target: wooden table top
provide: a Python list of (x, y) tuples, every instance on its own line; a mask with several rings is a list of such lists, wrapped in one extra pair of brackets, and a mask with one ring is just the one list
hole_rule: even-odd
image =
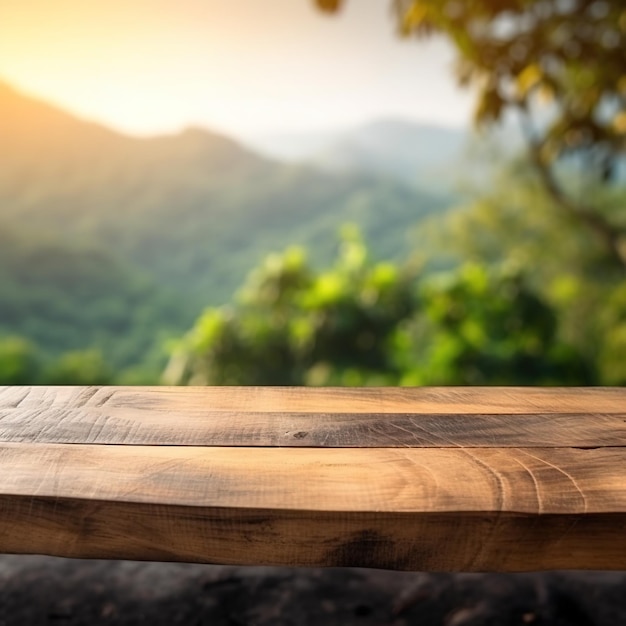
[(0, 552), (49, 554), (74, 557), (119, 558), (217, 563), (316, 566), (359, 566), (432, 571), (517, 571), (547, 569), (626, 569), (626, 388), (382, 388), (120, 387), (0, 387)]

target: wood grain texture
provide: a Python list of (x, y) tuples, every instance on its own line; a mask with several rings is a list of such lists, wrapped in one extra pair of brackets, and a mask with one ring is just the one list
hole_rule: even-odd
[(149, 446), (100, 446), (41, 444), (0, 444), (0, 493), (5, 495), (36, 496), (90, 500), (152, 503), (170, 505), (286, 510), (435, 513), (460, 511), (541, 514), (626, 513), (626, 492), (624, 478), (626, 452), (623, 448), (573, 449), (432, 449), (336, 449), (224, 448)]
[(557, 569), (626, 569), (626, 514), (551, 515), (535, 516), (487, 513), (414, 514), (287, 511), (169, 506), (151, 504), (0, 496), (0, 547), (6, 553), (43, 554), (76, 558), (100, 558), (190, 562), (237, 565), (276, 565), (318, 567), (367, 567), (414, 571), (531, 571)]
[(97, 558), (124, 558), (218, 563), (380, 567), (396, 569), (446, 571), (515, 571), (564, 568), (626, 569), (626, 389), (445, 388), (396, 389), (0, 387), (0, 551)]
[(50, 387), (43, 386), (17, 387), (0, 387), (0, 409), (24, 407), (45, 410), (55, 407), (69, 408), (98, 407), (137, 408), (169, 412), (173, 415), (183, 414), (186, 410), (263, 412), (403, 413), (517, 414), (534, 413), (626, 413), (626, 389), (618, 388), (443, 387), (401, 388), (314, 388), (280, 387)]
[[(323, 447), (589, 447), (626, 445), (626, 393), (622, 390), (592, 389), (570, 394), (584, 398), (576, 403), (561, 390), (541, 389), (520, 390), (452, 389), (362, 389), (371, 409), (378, 405), (381, 411), (371, 412), (349, 410), (350, 389), (300, 389), (308, 403), (297, 405), (297, 389), (255, 388), (230, 389), (226, 388), (36, 388), (7, 388), (0, 392), (0, 442), (71, 443), (149, 445)], [(484, 405), (473, 406), (472, 400), (464, 413), (459, 400), (464, 394), (484, 399)], [(527, 413), (511, 412), (507, 404), (512, 399), (525, 406)], [(602, 408), (604, 412), (581, 409), (587, 404)], [(268, 402), (244, 400), (257, 395)], [(389, 409), (404, 407), (405, 412), (399, 413)], [(407, 404), (411, 395), (415, 396), (414, 405)], [(559, 412), (561, 408), (570, 409), (570, 413)], [(440, 406), (432, 400), (441, 397)], [(494, 406), (507, 407), (497, 412)]]
[(626, 413), (552, 414), (521, 414), (511, 415), (408, 413), (283, 413), (185, 410), (176, 415), (169, 412), (136, 408), (104, 407), (66, 409), (54, 407), (43, 412), (38, 409), (0, 409), (0, 442), (138, 445), (300, 447), (548, 447), (558, 446), (589, 447), (626, 445)]

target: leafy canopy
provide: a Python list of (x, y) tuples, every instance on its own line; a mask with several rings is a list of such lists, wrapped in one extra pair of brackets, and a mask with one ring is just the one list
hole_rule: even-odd
[(380, 385), (463, 384), (584, 384), (593, 381), (578, 352), (560, 340), (556, 311), (532, 289), (518, 272), (489, 270), (477, 264), (466, 264), (461, 271), (434, 277), (421, 277), (407, 265), (369, 262), (367, 249), (353, 229), (345, 233), (338, 255), (332, 268), (318, 273), (311, 269), (302, 250), (293, 248), (280, 255), (274, 255), (252, 273), (235, 306), (208, 309), (177, 347), (164, 378), (169, 384)]

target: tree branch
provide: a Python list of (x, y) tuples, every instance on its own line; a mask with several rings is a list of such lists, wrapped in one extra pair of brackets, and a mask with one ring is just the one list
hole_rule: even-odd
[(565, 192), (559, 184), (550, 168), (541, 157), (541, 144), (533, 135), (528, 122), (527, 111), (520, 109), (522, 117), (522, 127), (528, 143), (531, 162), (544, 188), (554, 203), (566, 215), (580, 223), (594, 233), (603, 246), (610, 261), (626, 272), (626, 233), (616, 225), (612, 224), (590, 206), (572, 200)]

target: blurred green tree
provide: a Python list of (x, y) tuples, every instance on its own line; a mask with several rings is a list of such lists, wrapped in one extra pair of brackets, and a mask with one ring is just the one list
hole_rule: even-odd
[(600, 331), (599, 344), (600, 352), (598, 362), (600, 378), (604, 385), (626, 385), (626, 343), (626, 285), (622, 284), (609, 295), (599, 317), (599, 327)]
[[(610, 263), (621, 270), (626, 269), (626, 213), (623, 204), (620, 211), (608, 214), (590, 196), (582, 197), (563, 181), (563, 163), (577, 164), (585, 185), (622, 180), (626, 174), (626, 7), (622, 0), (391, 0), (400, 34), (424, 37), (441, 34), (451, 41), (457, 52), (456, 74), (461, 85), (473, 85), (478, 91), (475, 119), (478, 125), (500, 122), (508, 111), (520, 115), (529, 150), (530, 160), (545, 191), (559, 210), (570, 220), (594, 233)], [(335, 12), (342, 6), (342, 1), (314, 0), (322, 11)]]
[[(607, 384), (622, 384), (615, 381), (626, 380), (625, 370), (618, 362), (623, 345), (620, 339), (624, 332), (621, 328), (626, 318), (623, 275), (606, 271), (606, 260), (599, 242), (592, 242), (561, 213), (551, 210), (552, 201), (544, 192), (526, 160), (520, 159), (501, 167), (489, 190), (481, 192), (475, 200), (451, 213), (443, 220), (433, 220), (416, 236), (415, 245), (426, 257), (438, 259), (440, 263), (450, 268), (461, 268), (469, 262), (493, 268), (505, 268), (508, 274), (518, 273), (524, 268), (525, 283), (549, 305), (558, 319), (558, 338), (576, 349), (595, 374), (588, 380)], [(597, 188), (595, 201), (609, 212), (626, 203), (626, 188)]]
[(51, 363), (43, 375), (44, 383), (54, 385), (104, 385), (113, 383), (113, 376), (100, 351), (92, 349), (67, 352)]
[(423, 314), (416, 317), (397, 334), (397, 347), (402, 355), (402, 384), (421, 385), (495, 385), (520, 385), (591, 384), (596, 382), (592, 364), (586, 363), (581, 353), (560, 337), (558, 312), (530, 286), (521, 272), (512, 267), (496, 270), (472, 263), (465, 263), (460, 270), (425, 279), (419, 289)]
[(493, 271), (476, 264), (466, 264), (461, 271), (432, 277), (419, 277), (414, 268), (388, 263), (370, 263), (366, 247), (354, 230), (346, 231), (335, 264), (328, 271), (314, 272), (300, 248), (269, 257), (261, 267), (253, 272), (234, 306), (208, 309), (176, 347), (164, 377), (167, 384), (350, 385), (483, 384), (589, 384), (595, 378), (578, 353), (560, 338), (557, 312), (531, 289), (520, 272)]
[(411, 274), (388, 263), (369, 264), (365, 246), (355, 228), (347, 227), (334, 266), (327, 271), (316, 274), (308, 264), (303, 249), (291, 248), (281, 255), (272, 255), (257, 269), (252, 272), (235, 306), (208, 309), (176, 349), (165, 375), (166, 382), (177, 384), (255, 384), (264, 385), (329, 384), (348, 385), (371, 384), (391, 384), (397, 374), (389, 348), (390, 338), (401, 321), (409, 317), (415, 310), (414, 286)]
[(27, 340), (18, 336), (6, 336), (0, 338), (0, 384), (5, 385), (18, 385), (33, 384), (38, 378), (41, 368), (41, 363), (39, 355), (35, 346)]

